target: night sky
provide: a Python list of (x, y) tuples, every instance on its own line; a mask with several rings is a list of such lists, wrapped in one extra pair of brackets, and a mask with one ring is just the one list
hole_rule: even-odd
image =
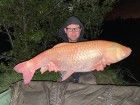
[(108, 14), (106, 18), (110, 20), (113, 19), (120, 17), (124, 19), (129, 18), (140, 18), (140, 0), (119, 0), (119, 2), (115, 4), (113, 10)]

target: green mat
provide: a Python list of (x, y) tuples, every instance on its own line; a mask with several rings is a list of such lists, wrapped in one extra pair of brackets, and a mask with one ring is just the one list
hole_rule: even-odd
[(9, 105), (10, 104), (11, 94), (10, 95), (11, 91), (10, 93), (11, 90), (10, 89), (0, 94), (0, 105)]

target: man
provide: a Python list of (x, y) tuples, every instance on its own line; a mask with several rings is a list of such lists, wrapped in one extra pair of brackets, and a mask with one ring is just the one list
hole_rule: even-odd
[(78, 18), (77, 18), (73, 16), (69, 18), (68, 18), (64, 24), (60, 29), (59, 31), (59, 35), (63, 38), (64, 42), (74, 42), (85, 41), (85, 39), (83, 37), (84, 33), (84, 29), (83, 25)]
[[(60, 27), (59, 33), (60, 37), (65, 41), (63, 42), (76, 42), (85, 41), (87, 40), (83, 38), (84, 32), (84, 27), (80, 20), (76, 17), (72, 16), (73, 17), (68, 18), (61, 28)], [(96, 79), (94, 75), (92, 75), (94, 74), (90, 72), (86, 73), (82, 73), (76, 72), (78, 73), (74, 73), (71, 77), (66, 80), (66, 81), (70, 82), (74, 82), (87, 83), (96, 84)]]

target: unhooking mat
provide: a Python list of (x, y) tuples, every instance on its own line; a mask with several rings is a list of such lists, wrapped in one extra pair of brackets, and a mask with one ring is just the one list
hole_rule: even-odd
[(10, 95), (11, 91), (9, 88), (9, 90), (5, 90), (7, 91), (1, 93), (0, 96), (0, 105), (9, 105), (10, 104), (11, 94)]
[(140, 87), (136, 86), (125, 86), (107, 85), (94, 85), (88, 84), (68, 83), (60, 82), (40, 81), (32, 81), (27, 85), (26, 85), (21, 81), (20, 81), (16, 83), (11, 87), (11, 98), (10, 105), (140, 105)]

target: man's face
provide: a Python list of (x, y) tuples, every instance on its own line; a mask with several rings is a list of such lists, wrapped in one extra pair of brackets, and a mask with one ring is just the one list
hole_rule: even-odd
[(65, 29), (64, 27), (65, 34), (66, 33), (69, 40), (69, 42), (77, 42), (77, 41), (79, 37), (81, 32), (81, 29), (80, 25), (76, 24), (72, 24), (68, 25)]

